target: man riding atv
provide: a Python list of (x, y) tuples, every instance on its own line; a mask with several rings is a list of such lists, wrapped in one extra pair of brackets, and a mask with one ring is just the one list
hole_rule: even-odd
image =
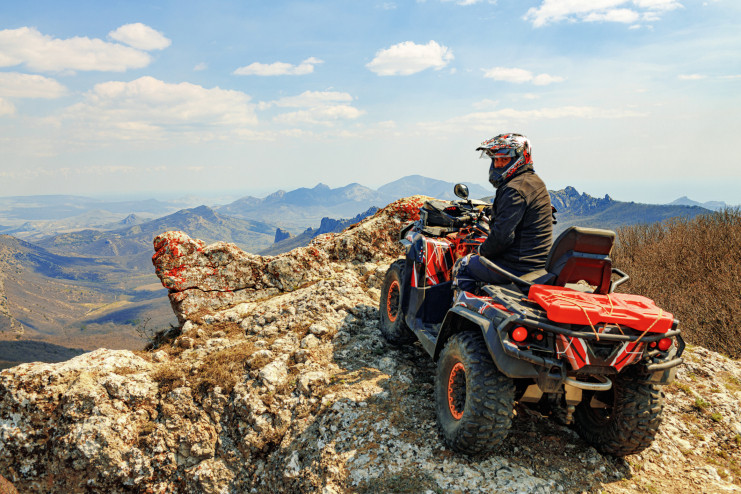
[(428, 200), (420, 209), (419, 219), (400, 228), (399, 241), (404, 246), (405, 256), (392, 262), (384, 277), (379, 304), (380, 329), (386, 340), (395, 345), (418, 343), (438, 363), (434, 383), (436, 414), (445, 444), (458, 453), (483, 454), (495, 451), (511, 427), (515, 403), (551, 411), (560, 421), (572, 425), (579, 435), (604, 453), (621, 456), (637, 453), (650, 446), (661, 422), (662, 398), (659, 386), (673, 382), (685, 346), (677, 320), (646, 297), (614, 291), (630, 277), (612, 264), (611, 252), (617, 236), (613, 231), (572, 226), (563, 231), (551, 246), (553, 212), (545, 185), (533, 172), (528, 139), (518, 134), (503, 134), (483, 143), (478, 149), (491, 158), (490, 181), (498, 189), (489, 221), (486, 202), (468, 198), (468, 188), (460, 183), (453, 188), (459, 201)]
[(473, 292), (477, 281), (492, 284), (509, 283), (509, 279), (485, 266), (480, 260), (479, 255), (514, 274), (518, 276), (541, 269), (545, 266), (552, 241), (552, 210), (549, 193), (544, 183), (534, 171), (530, 142), (525, 136), (513, 132), (499, 135), (483, 142), (476, 150), (481, 152), (481, 158), (490, 157), (489, 181), (497, 189), (492, 208), (490, 232), (484, 243), (480, 246), (478, 255), (468, 255), (458, 260), (454, 268), (454, 286), (461, 290)]

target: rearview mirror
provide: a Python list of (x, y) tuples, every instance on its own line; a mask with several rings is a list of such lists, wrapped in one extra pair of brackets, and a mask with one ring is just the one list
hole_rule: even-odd
[(458, 197), (465, 200), (467, 199), (469, 195), (469, 190), (468, 188), (465, 184), (459, 183), (455, 185), (454, 190), (454, 194)]

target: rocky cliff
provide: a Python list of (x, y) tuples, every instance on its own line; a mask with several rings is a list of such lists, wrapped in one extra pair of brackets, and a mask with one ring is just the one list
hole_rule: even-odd
[(0, 372), (0, 472), (22, 492), (185, 492), (202, 493), (280, 492), (365, 493), (388, 492), (740, 492), (739, 447), (741, 440), (741, 364), (701, 348), (690, 348), (676, 384), (667, 387), (664, 422), (655, 444), (642, 454), (620, 459), (604, 456), (579, 439), (573, 431), (527, 408), (517, 407), (512, 431), (496, 455), (480, 459), (456, 455), (444, 447), (436, 427), (432, 390), (434, 364), (419, 347), (391, 348), (382, 338), (377, 326), (379, 290), (387, 265), (401, 253), (395, 238), (401, 226), (415, 216), (423, 198), (414, 197), (393, 203), (348, 231), (316, 238), (310, 245), (273, 258), (250, 255), (225, 242), (208, 245), (174, 231), (155, 238), (154, 264), (181, 324), (152, 350), (139, 352), (98, 350), (58, 364), (25, 364)]

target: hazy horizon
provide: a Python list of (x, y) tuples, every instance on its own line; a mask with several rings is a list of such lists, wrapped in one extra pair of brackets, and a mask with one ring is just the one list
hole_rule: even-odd
[[(26, 197), (43, 196), (66, 195), (104, 201), (141, 201), (154, 199), (166, 202), (173, 202), (196, 198), (200, 200), (211, 200), (208, 206), (224, 205), (248, 196), (262, 199), (280, 190), (288, 192), (300, 188), (312, 189), (324, 182), (317, 182), (312, 185), (306, 185), (294, 188), (283, 188), (277, 187), (271, 188), (213, 191), (184, 190), (164, 192), (140, 192), (105, 194), (94, 193), (82, 194), (39, 194), (0, 196), (0, 199), (8, 199), (14, 197)], [(606, 193), (612, 199), (616, 201), (663, 205), (668, 204), (679, 199), (686, 198), (699, 203), (712, 202), (717, 200), (702, 201), (690, 196), (678, 196), (663, 202), (640, 201), (618, 197), (613, 194)], [(467, 181), (465, 183), (478, 185), (486, 189), (490, 189), (491, 195), (495, 195), (496, 191), (490, 184)], [(585, 194), (597, 198), (602, 198), (606, 194), (597, 194), (575, 187), (579, 194)], [(360, 183), (359, 185), (375, 190), (387, 183), (374, 186)], [(334, 189), (348, 186), (357, 182), (351, 182), (337, 187), (330, 187)], [(552, 191), (561, 190), (571, 185), (557, 188), (547, 187)], [(739, 207), (741, 204), (725, 203), (730, 207)], [(436, 180), (434, 177), (424, 177)], [(717, 202), (725, 202), (718, 199)]]

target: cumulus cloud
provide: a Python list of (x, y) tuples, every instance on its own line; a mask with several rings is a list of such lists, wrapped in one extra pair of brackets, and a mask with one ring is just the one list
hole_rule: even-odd
[(313, 72), (315, 65), (323, 63), (323, 61), (313, 57), (310, 57), (297, 65), (281, 62), (277, 62), (269, 64), (265, 64), (256, 62), (246, 66), (236, 69), (233, 73), (237, 75), (279, 76), (282, 75), (305, 75)]
[(305, 91), (299, 95), (286, 97), (280, 99), (269, 103), (279, 107), (311, 107), (324, 106), (332, 104), (352, 102), (353, 98), (349, 93), (332, 91)]
[(454, 1), (456, 4), (465, 6), (470, 5), (474, 5), (474, 4), (482, 2), (484, 0), (441, 0), (444, 2), (449, 2)]
[(217, 88), (209, 89), (190, 83), (170, 84), (146, 75), (131, 82), (114, 81), (98, 84), (84, 96), (83, 101), (66, 109), (63, 120), (87, 126), (97, 133), (122, 139), (136, 138), (155, 139), (166, 133), (181, 133), (196, 132), (200, 139), (211, 139), (240, 127), (257, 124), (257, 118), (249, 96), (242, 92)]
[(161, 50), (170, 46), (171, 41), (161, 33), (148, 26), (141, 23), (125, 24), (108, 34), (110, 38), (138, 49), (146, 51), (153, 50)]
[(443, 122), (433, 122), (420, 124), (422, 128), (429, 131), (440, 132), (467, 128), (479, 131), (489, 131), (494, 126), (510, 126), (514, 123), (521, 124), (534, 121), (562, 119), (613, 119), (645, 117), (647, 113), (631, 110), (601, 108), (590, 106), (564, 106), (529, 110), (522, 110), (507, 108), (499, 110), (475, 112), (450, 119)]
[(529, 71), (521, 68), (495, 67), (484, 71), (484, 77), (498, 81), (502, 81), (514, 83), (531, 83), (537, 85), (547, 85), (553, 83), (562, 82), (565, 78), (558, 76), (553, 76), (545, 73), (536, 75)]
[(373, 60), (365, 66), (379, 76), (400, 75), (411, 75), (429, 68), (440, 70), (450, 63), (454, 57), (449, 48), (431, 40), (426, 45), (420, 45), (410, 41), (403, 42), (378, 51)]
[(660, 18), (659, 14), (683, 7), (679, 0), (542, 0), (541, 6), (529, 8), (523, 19), (531, 21), (534, 27), (541, 27), (548, 24), (564, 21), (575, 22), (604, 22), (633, 23), (639, 20), (648, 21), (654, 21)]
[(7, 101), (0, 97), (0, 116), (9, 116), (15, 114), (15, 108), (13, 104)]
[(339, 120), (348, 120), (357, 119), (365, 113), (351, 105), (353, 98), (349, 93), (331, 91), (307, 91), (295, 96), (285, 97), (275, 101), (260, 104), (260, 109), (266, 109), (270, 107), (289, 108), (301, 108), (297, 111), (279, 114), (272, 120), (277, 123), (288, 124), (302, 123), (330, 125)]
[(63, 96), (66, 92), (66, 88), (56, 80), (38, 75), (25, 74), (12, 72), (0, 72), (0, 96), (20, 98), (37, 98), (54, 99)]
[(144, 51), (128, 46), (85, 37), (77, 37), (65, 39), (57, 39), (41, 33), (35, 28), (23, 27), (16, 29), (0, 30), (0, 67), (8, 67), (24, 64), (30, 69), (40, 71), (64, 71), (68, 70), (95, 71), (113, 71), (120, 72), (128, 69), (146, 67), (152, 58)]
[(316, 107), (295, 112), (290, 112), (278, 115), (273, 119), (276, 123), (293, 124), (302, 123), (311, 124), (330, 125), (335, 121), (356, 119), (365, 113), (365, 112), (349, 105), (329, 105), (331, 106)]
[(640, 16), (638, 12), (628, 9), (621, 8), (623, 9), (610, 9), (603, 11), (590, 12), (582, 18), (584, 22), (608, 22), (629, 23), (633, 23), (639, 20)]

